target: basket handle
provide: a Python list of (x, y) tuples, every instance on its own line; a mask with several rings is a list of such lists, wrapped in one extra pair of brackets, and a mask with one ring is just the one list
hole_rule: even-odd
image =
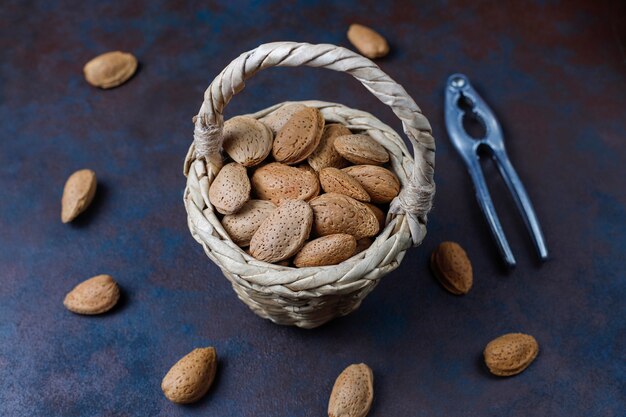
[(431, 134), (430, 124), (414, 101), (403, 88), (386, 74), (370, 60), (345, 48), (330, 44), (316, 44), (289, 42), (275, 42), (261, 45), (255, 49), (244, 53), (230, 63), (213, 81), (204, 94), (204, 100), (197, 116), (194, 120), (194, 145), (196, 158), (205, 158), (210, 162), (220, 165), (221, 161), (223, 111), (233, 96), (243, 90), (246, 80), (262, 69), (275, 66), (287, 66), (292, 67), (303, 66), (320, 67), (351, 74), (382, 102), (390, 107), (402, 123), (404, 131), (412, 144), (415, 162), (414, 171), (398, 197), (391, 204), (390, 211), (397, 214), (406, 213), (415, 216), (425, 223), (427, 213), (431, 210), (435, 188), (433, 179), (435, 142)]

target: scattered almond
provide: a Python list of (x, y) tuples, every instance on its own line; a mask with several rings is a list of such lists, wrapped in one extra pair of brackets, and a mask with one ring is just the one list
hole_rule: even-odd
[(356, 165), (342, 169), (347, 173), (358, 181), (369, 195), (372, 203), (389, 203), (400, 193), (400, 182), (393, 172), (383, 167), (371, 165)]
[(499, 376), (510, 376), (518, 374), (527, 368), (537, 356), (539, 349), (538, 343), (534, 337), (526, 334), (518, 333), (510, 333), (499, 337), (490, 342), (484, 349), (484, 356), (485, 362), (492, 374)]
[(218, 212), (224, 214), (234, 214), (249, 200), (251, 188), (250, 181), (247, 175), (246, 168), (238, 163), (233, 162), (223, 166), (210, 186), (209, 191), (209, 199)]
[(431, 253), (431, 269), (438, 280), (445, 289), (454, 294), (459, 295), (466, 294), (471, 289), (473, 282), (473, 275), (471, 263), (466, 253), (460, 245), (454, 242), (443, 242)]
[(323, 133), (318, 146), (308, 158), (309, 165), (316, 171), (318, 172), (327, 167), (342, 168), (346, 167), (348, 163), (335, 148), (334, 144), (336, 137), (344, 135), (350, 135), (351, 133), (349, 129), (343, 125), (336, 123), (325, 125)]
[(369, 411), (371, 407), (373, 399), (373, 372), (365, 363), (349, 365), (338, 377), (336, 380), (331, 393), (328, 408), (328, 417), (365, 417)]
[(213, 382), (216, 373), (217, 365), (217, 357), (215, 348), (211, 347), (197, 348), (179, 360), (168, 372), (163, 379), (161, 385), (162, 390), (167, 399), (175, 403), (186, 404), (194, 402), (198, 400), (206, 394)]
[(233, 241), (238, 245), (242, 247), (248, 246), (253, 235), (260, 226), (263, 221), (274, 211), (276, 207), (272, 202), (263, 200), (248, 200), (237, 213), (230, 215), (226, 215), (222, 220), (222, 225)]
[(320, 237), (305, 244), (295, 257), (293, 262), (296, 267), (306, 267), (332, 265), (340, 263), (351, 257), (355, 252), (357, 244), (355, 239), (352, 235), (344, 234), (333, 234), (326, 236)]
[(137, 69), (137, 59), (131, 54), (118, 51), (104, 53), (96, 57), (91, 60), (84, 66), (83, 70), (85, 78), (91, 85), (105, 89), (113, 88), (120, 85), (130, 79)]
[(273, 131), (274, 135), (278, 133), (295, 113), (307, 107), (303, 104), (297, 103), (293, 103), (282, 106), (278, 109), (260, 120), (266, 125)]
[(272, 148), (273, 138), (273, 134), (269, 127), (268, 127), (256, 119), (245, 116), (237, 116), (225, 122), (223, 130), (223, 147), (225, 152), (235, 161), (246, 167), (254, 166), (262, 162), (269, 154)]
[(288, 164), (296, 164), (306, 159), (315, 150), (319, 143), (322, 135), (325, 122), (321, 112), (316, 108), (309, 108), (307, 107), (296, 112), (287, 122), (277, 134), (273, 144), (272, 154), (276, 161)]
[(358, 181), (346, 173), (336, 168), (328, 167), (322, 169), (319, 173), (320, 184), (324, 191), (328, 193), (333, 192), (346, 195), (360, 201), (366, 202), (370, 202), (370, 197)]
[(389, 154), (383, 146), (367, 135), (361, 134), (351, 134), (337, 137), (334, 142), (335, 149), (342, 157), (355, 164), (382, 165), (389, 161)]
[(313, 221), (313, 213), (309, 204), (301, 200), (284, 200), (273, 213), (266, 218), (254, 234), (250, 242), (250, 253), (254, 258), (267, 262), (276, 262), (284, 260), (296, 254), (302, 247), (309, 236)]
[(314, 224), (315, 232), (320, 236), (341, 233), (349, 234), (359, 239), (376, 235), (379, 230), (378, 222), (373, 212), (364, 204), (350, 197), (341, 194), (333, 193), (325, 193), (311, 200), (310, 204), (314, 215)]
[(68, 223), (74, 219), (88, 207), (94, 198), (97, 186), (96, 176), (94, 171), (87, 169), (83, 169), (73, 173), (68, 179), (65, 184), (62, 199), (62, 205), (61, 218), (63, 223)]
[(316, 173), (307, 169), (294, 167), (274, 162), (276, 163), (270, 163), (257, 169), (252, 176), (251, 182), (257, 197), (263, 200), (268, 200), (276, 204), (280, 204), (284, 199), (290, 199), (309, 200), (319, 194), (320, 188), (319, 182)]
[(369, 58), (379, 58), (388, 54), (389, 50), (389, 46), (385, 38), (372, 29), (366, 26), (358, 24), (351, 24), (347, 33), (347, 37), (352, 44), (360, 53)]
[(86, 280), (79, 284), (67, 294), (64, 300), (64, 306), (69, 310), (77, 314), (90, 315), (94, 315), (103, 313), (113, 308), (118, 301), (120, 296), (120, 291), (118, 286), (111, 276), (107, 275), (99, 275)]

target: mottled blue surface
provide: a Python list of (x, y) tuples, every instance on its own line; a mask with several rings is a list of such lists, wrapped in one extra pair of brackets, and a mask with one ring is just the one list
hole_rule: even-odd
[[(84, 2), (2, 0), (0, 14), (0, 416), (323, 416), (334, 379), (347, 364), (365, 361), (375, 372), (375, 399), (370, 416), (626, 416), (626, 284), (624, 260), (626, 253), (626, 9), (617, 2), (420, 2), (344, 1), (323, 5), (313, 1), (284, 3), (227, 1), (186, 3), (162, 1)], [(400, 268), (385, 278), (357, 312), (312, 331), (281, 327), (256, 317), (238, 300), (226, 280), (189, 234), (182, 199), (182, 162), (193, 135), (191, 121), (212, 78), (235, 56), (266, 41), (287, 40), (346, 44), (346, 25), (356, 21), (374, 26), (389, 39), (394, 52), (378, 63), (407, 89), (431, 120), (438, 144), (436, 176), (438, 191), (425, 244), (408, 252)], [(540, 266), (523, 225), (500, 180), (491, 180), (492, 194), (519, 263), (514, 273), (505, 272), (473, 195), (470, 181), (446, 137), (442, 112), (442, 83), (455, 70), (466, 73), (503, 123), (510, 155), (528, 189), (544, 229), (553, 260)], [(322, 99), (368, 110), (399, 130), (393, 114), (349, 76), (316, 69), (274, 69), (258, 75), (228, 108), (227, 116), (253, 111), (284, 100)], [(162, 396), (159, 382), (171, 365), (195, 346), (215, 345), (220, 358), (217, 380), (209, 395), (196, 405), (176, 406)], [(481, 360), (482, 349), (490, 339), (510, 330), (533, 334), (542, 346), (538, 359), (523, 374), (506, 380), (490, 376)], [(428, 254), (442, 240), (458, 240), (467, 250), (474, 264), (475, 286), (466, 297), (454, 297), (441, 288), (428, 271)], [(72, 315), (61, 305), (65, 293), (81, 280), (104, 272), (116, 277), (125, 296), (117, 309), (98, 318)], [(133, 52), (141, 62), (140, 72), (126, 85), (109, 91), (93, 89), (83, 80), (82, 65), (95, 55), (115, 48)], [(64, 181), (72, 171), (86, 167), (96, 170), (100, 183), (94, 206), (70, 226), (60, 223), (60, 198)], [(492, 166), (485, 165), (490, 178), (498, 178)]]

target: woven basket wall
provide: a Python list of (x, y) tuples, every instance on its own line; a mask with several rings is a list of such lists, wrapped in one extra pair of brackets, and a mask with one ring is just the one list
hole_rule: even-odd
[[(258, 315), (279, 324), (311, 328), (316, 327), (336, 317), (346, 315), (358, 307), (367, 294), (374, 289), (382, 277), (397, 268), (409, 247), (420, 244), (426, 233), (426, 223), (435, 189), (433, 180), (435, 147), (429, 123), (405, 90), (384, 73), (371, 61), (349, 50), (333, 45), (314, 45), (303, 43), (278, 42), (263, 45), (243, 54), (229, 64), (214, 80), (206, 91), (202, 106), (195, 119), (194, 141), (185, 160), (184, 170), (187, 180), (184, 196), (190, 230), (193, 236), (203, 247), (208, 257), (220, 267), (240, 299)], [(389, 105), (402, 122), (404, 131), (413, 146), (413, 156), (395, 131), (370, 114), (338, 104), (318, 101), (304, 101), (305, 105), (319, 108), (327, 122), (341, 123), (355, 133), (365, 133), (384, 146), (390, 154), (391, 168), (401, 181), (401, 192), (391, 203), (385, 226), (370, 248), (337, 265), (322, 267), (295, 268), (276, 265), (256, 260), (233, 243), (223, 228), (208, 198), (209, 187), (222, 165), (221, 147), (222, 143), (223, 110), (234, 94), (242, 91), (246, 80), (262, 69), (274, 66), (297, 66), (302, 65), (326, 68), (351, 74), (384, 103)], [(261, 119), (288, 103), (281, 103), (248, 116)]]

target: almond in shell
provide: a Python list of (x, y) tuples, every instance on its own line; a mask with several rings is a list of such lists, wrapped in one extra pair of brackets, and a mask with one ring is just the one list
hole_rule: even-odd
[(315, 198), (310, 202), (314, 215), (314, 229), (317, 235), (322, 236), (340, 233), (350, 234), (358, 240), (364, 237), (370, 237), (376, 235), (379, 231), (379, 225), (375, 215), (365, 204), (345, 195), (336, 193), (326, 193)]
[(85, 78), (91, 85), (105, 89), (113, 88), (120, 85), (130, 79), (137, 69), (137, 59), (131, 54), (118, 51), (113, 51), (102, 54), (92, 59), (84, 66), (83, 70)]
[(210, 186), (209, 191), (209, 200), (219, 213), (226, 214), (234, 214), (249, 200), (251, 189), (250, 181), (247, 175), (246, 168), (240, 164), (234, 162), (223, 166)]
[(273, 143), (272, 154), (276, 161), (288, 164), (296, 164), (306, 159), (317, 148), (323, 132), (325, 121), (320, 111), (316, 108), (311, 108), (307, 107), (298, 111), (294, 114), (277, 134)]
[(120, 291), (118, 286), (114, 279), (108, 275), (98, 275), (80, 283), (65, 296), (64, 303), (65, 307), (74, 313), (86, 315), (94, 315), (104, 313), (114, 307), (118, 301), (120, 296)]
[(321, 171), (321, 169), (328, 167), (343, 168), (349, 165), (348, 161), (343, 158), (335, 148), (334, 144), (336, 137), (344, 135), (350, 135), (351, 131), (343, 125), (335, 123), (325, 125), (323, 133), (318, 146), (308, 158), (309, 165), (316, 171)]
[(365, 203), (368, 208), (373, 212), (377, 219), (379, 223), (379, 226), (380, 230), (383, 230), (386, 224), (386, 217), (384, 212), (378, 207), (374, 205), (369, 203)]
[(242, 247), (248, 246), (253, 235), (260, 226), (263, 221), (274, 211), (276, 207), (272, 202), (263, 200), (255, 200), (253, 199), (246, 202), (243, 206), (237, 213), (230, 215), (226, 215), (222, 220), (222, 225), (233, 241), (238, 245)]
[(272, 130), (274, 134), (277, 134), (284, 126), (295, 113), (307, 107), (300, 103), (291, 103), (283, 106), (261, 119), (262, 122), (266, 125)]
[(382, 57), (388, 54), (389, 50), (389, 45), (385, 38), (377, 32), (366, 26), (358, 24), (351, 24), (348, 30), (347, 35), (348, 39), (356, 48), (360, 53), (369, 58), (373, 59)]
[(489, 369), (494, 375), (501, 376), (510, 376), (518, 374), (527, 368), (534, 360), (538, 354), (539, 348), (537, 341), (533, 336), (520, 333), (510, 333), (499, 337), (490, 342), (484, 349), (484, 360)]
[(360, 134), (352, 134), (337, 137), (334, 142), (335, 149), (347, 160), (355, 164), (382, 165), (389, 161), (389, 155), (385, 148), (368, 135)]
[(307, 267), (333, 265), (340, 263), (351, 257), (355, 252), (357, 244), (355, 239), (352, 235), (344, 234), (332, 234), (315, 239), (305, 244), (295, 257), (293, 262), (296, 267)]
[(284, 199), (290, 199), (309, 200), (319, 194), (320, 188), (319, 182), (315, 172), (306, 168), (293, 167), (280, 163), (274, 162), (263, 166), (257, 169), (252, 176), (251, 180), (253, 188), (257, 197), (263, 200), (268, 200), (276, 204), (280, 204)]
[(246, 167), (257, 165), (265, 159), (269, 154), (272, 148), (273, 138), (273, 134), (269, 127), (268, 127), (261, 122), (253, 118), (245, 116), (237, 116), (225, 122), (223, 129), (223, 147), (225, 152), (235, 161)]
[(454, 294), (459, 295), (466, 294), (471, 289), (473, 282), (473, 273), (471, 263), (466, 253), (458, 243), (452, 242), (443, 242), (431, 253), (431, 269), (438, 280), (445, 289)]
[(301, 200), (284, 200), (273, 213), (266, 218), (254, 234), (250, 242), (250, 254), (255, 258), (267, 262), (278, 262), (289, 258), (300, 250), (309, 236), (313, 221), (313, 213), (309, 204)]
[(328, 417), (365, 417), (369, 411), (371, 407), (373, 399), (373, 372), (365, 363), (349, 365), (338, 377), (336, 380), (331, 393), (328, 406)]
[(213, 382), (216, 373), (217, 365), (217, 357), (215, 348), (211, 347), (197, 348), (192, 351), (179, 360), (168, 372), (162, 380), (161, 387), (164, 394), (170, 401), (180, 404), (188, 404), (196, 401), (206, 394)]
[(328, 167), (322, 169), (319, 173), (319, 178), (322, 189), (327, 193), (334, 192), (346, 195), (363, 202), (370, 202), (370, 197), (358, 181), (346, 173), (336, 168)]
[(62, 199), (62, 205), (61, 218), (63, 223), (67, 223), (73, 220), (89, 206), (94, 198), (97, 186), (97, 179), (94, 171), (87, 169), (83, 169), (73, 173), (68, 179), (65, 184)]
[(387, 169), (379, 166), (371, 165), (356, 165), (342, 169), (347, 173), (358, 181), (369, 195), (372, 203), (389, 203), (400, 193), (400, 182), (394, 173)]

